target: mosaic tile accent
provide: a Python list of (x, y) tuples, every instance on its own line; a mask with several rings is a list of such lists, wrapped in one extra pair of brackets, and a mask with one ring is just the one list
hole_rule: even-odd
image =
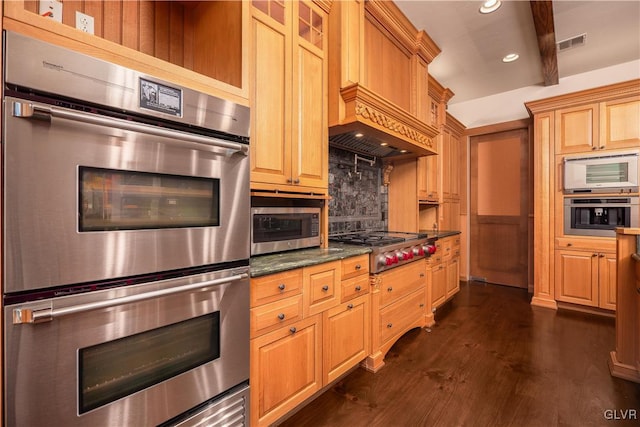
[[(386, 216), (388, 205), (388, 195), (387, 188), (382, 185), (382, 161), (378, 158), (372, 167), (367, 161), (358, 160), (356, 172), (354, 153), (332, 147), (329, 148), (329, 193), (331, 197), (329, 204), (329, 233), (333, 234), (342, 232), (366, 230), (386, 230), (388, 225)], [(367, 155), (362, 157), (373, 159)]]

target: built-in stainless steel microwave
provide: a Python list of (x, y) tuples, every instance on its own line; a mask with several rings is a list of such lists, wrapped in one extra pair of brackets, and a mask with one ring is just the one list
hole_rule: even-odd
[(620, 192), (627, 193), (638, 192), (639, 173), (638, 160), (640, 156), (640, 150), (634, 150), (609, 154), (587, 155), (564, 158), (564, 168), (563, 172), (564, 184), (564, 193), (616, 193)]
[(251, 233), (251, 254), (256, 255), (319, 246), (321, 242), (320, 235), (320, 208), (312, 207), (253, 207), (251, 211), (252, 222)]

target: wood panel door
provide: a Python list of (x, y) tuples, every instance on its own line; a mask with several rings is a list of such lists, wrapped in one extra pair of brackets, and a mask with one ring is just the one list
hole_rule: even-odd
[(472, 279), (483, 280), (488, 282), (525, 288), (528, 288), (528, 242), (529, 182), (528, 129), (518, 129), (471, 137), (470, 226), (470, 275)]

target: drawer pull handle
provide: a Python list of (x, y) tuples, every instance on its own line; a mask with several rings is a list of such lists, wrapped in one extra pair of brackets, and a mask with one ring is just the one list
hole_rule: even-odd
[(291, 333), (294, 334), (298, 331), (297, 330), (296, 327), (291, 327), (290, 330)]
[(419, 277), (422, 278), (426, 277), (425, 276), (425, 274), (424, 273), (420, 273)]
[(328, 285), (324, 285), (322, 288), (323, 291), (327, 292), (329, 290), (329, 286)]
[(353, 304), (348, 304), (347, 309), (351, 310), (352, 308), (353, 310)]
[(388, 287), (387, 290), (388, 292), (392, 292), (393, 288), (392, 287)]
[(392, 323), (388, 323), (387, 326), (387, 328), (392, 328), (393, 324), (392, 326)]
[(360, 264), (357, 264), (355, 267), (356, 270), (360, 270), (362, 268)]
[(281, 314), (277, 314), (279, 315), (277, 316), (280, 321), (281, 319), (281, 321), (285, 319), (285, 314), (283, 313), (279, 313)]
[(283, 283), (281, 283), (278, 287), (278, 288), (280, 291), (284, 291), (286, 287), (287, 286)]
[(355, 287), (355, 291), (361, 291), (361, 287), (362, 286), (358, 285)]

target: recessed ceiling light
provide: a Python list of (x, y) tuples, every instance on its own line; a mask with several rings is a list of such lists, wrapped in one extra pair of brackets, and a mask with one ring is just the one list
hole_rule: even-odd
[(388, 146), (388, 143), (386, 142), (381, 142), (380, 145), (383, 146)]
[(401, 149), (400, 151), (401, 153), (405, 153), (408, 151), (405, 149)]
[(480, 13), (487, 14), (496, 11), (501, 5), (501, 1), (497, 0), (488, 0), (483, 3), (483, 5), (479, 8)]
[(502, 61), (506, 63), (512, 62), (518, 59), (519, 57), (520, 56), (516, 53), (510, 53), (502, 58)]
[(356, 138), (360, 138), (364, 136), (362, 133), (357, 133), (354, 135)]

